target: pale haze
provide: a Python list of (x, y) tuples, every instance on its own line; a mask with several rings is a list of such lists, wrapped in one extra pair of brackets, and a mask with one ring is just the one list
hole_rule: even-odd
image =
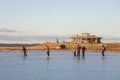
[(119, 37), (120, 33), (119, 31), (120, 29), (120, 1), (118, 0), (0, 0), (0, 28), (12, 29), (12, 30), (29, 32), (32, 33), (44, 34), (49, 35), (64, 35), (79, 34), (83, 32), (89, 32), (96, 35), (105, 35)]

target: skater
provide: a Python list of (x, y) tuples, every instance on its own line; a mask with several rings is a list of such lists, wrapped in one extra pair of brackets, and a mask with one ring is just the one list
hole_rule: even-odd
[(86, 56), (85, 55), (85, 51), (86, 49), (83, 45), (82, 50), (82, 57)]
[(104, 52), (106, 51), (106, 48), (103, 44), (102, 47), (102, 53), (101, 51), (102, 56), (105, 56)]
[(77, 56), (80, 57), (80, 52), (81, 46), (78, 45), (77, 50)]
[(22, 51), (25, 57), (26, 55), (27, 57), (27, 51), (24, 45)]
[(49, 58), (50, 54), (50, 49), (48, 45), (46, 45), (47, 49), (47, 55)]
[(73, 47), (73, 52), (75, 58), (76, 56), (76, 50), (74, 45)]

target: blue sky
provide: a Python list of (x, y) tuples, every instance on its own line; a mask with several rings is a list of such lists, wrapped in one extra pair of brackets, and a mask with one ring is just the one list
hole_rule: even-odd
[(19, 31), (24, 31), (28, 32), (35, 33), (50, 35), (64, 35), (75, 34), (79, 34), (86, 31), (97, 35), (107, 35), (119, 37), (120, 33), (119, 31), (120, 29), (120, 1), (118, 0), (0, 0), (0, 28), (4, 28), (11, 29)]

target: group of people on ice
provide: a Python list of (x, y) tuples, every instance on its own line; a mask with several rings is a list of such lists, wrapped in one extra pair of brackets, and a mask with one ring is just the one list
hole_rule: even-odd
[[(81, 47), (78, 43), (77, 47), (76, 49), (73, 45), (73, 52), (75, 57), (80, 57), (80, 53), (82, 52), (82, 57), (85, 57), (85, 53), (86, 49), (85, 46), (83, 46)], [(101, 52), (102, 56), (105, 56), (104, 53), (106, 50), (106, 48), (103, 44), (102, 47)], [(27, 57), (27, 51), (24, 45), (22, 51), (25, 57), (26, 55)], [(50, 49), (48, 45), (46, 45), (47, 49), (47, 56), (50, 56)]]
[[(76, 57), (80, 57), (80, 54), (82, 52), (82, 57), (85, 57), (85, 53), (86, 49), (85, 46), (82, 46), (82, 47), (78, 44), (77, 48), (75, 49), (74, 45), (73, 48), (73, 52), (75, 57), (78, 56)], [(105, 56), (104, 52), (106, 51), (106, 47), (103, 45), (102, 44), (101, 51), (102, 56)], [(80, 52), (80, 51), (81, 51), (81, 52)]]
[(85, 55), (85, 51), (86, 49), (83, 45), (82, 48), (79, 44), (75, 50), (75, 47), (73, 45), (74, 56), (77, 57), (75, 56), (80, 57), (80, 52), (82, 49), (82, 57), (86, 56)]

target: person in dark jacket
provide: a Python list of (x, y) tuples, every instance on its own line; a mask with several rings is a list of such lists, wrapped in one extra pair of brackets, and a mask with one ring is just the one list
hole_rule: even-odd
[(102, 47), (102, 53), (101, 51), (102, 56), (105, 56), (104, 52), (106, 51), (106, 48), (103, 44)]
[(50, 56), (50, 49), (48, 45), (46, 45), (47, 49), (47, 55)]
[(77, 56), (80, 57), (80, 51), (81, 47), (82, 46), (78, 45), (77, 50)]
[(82, 50), (82, 57), (86, 56), (85, 55), (85, 51), (86, 49), (83, 45)]
[(26, 55), (27, 57), (27, 51), (24, 45), (22, 51), (25, 57)]

